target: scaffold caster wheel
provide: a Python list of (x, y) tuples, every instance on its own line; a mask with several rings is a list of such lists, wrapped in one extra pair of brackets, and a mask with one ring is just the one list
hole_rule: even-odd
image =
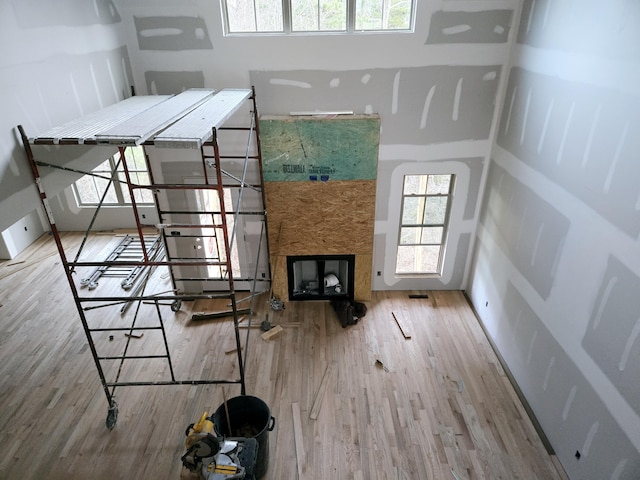
[(171, 305), (171, 309), (173, 312), (177, 312), (180, 310), (182, 302), (182, 300), (175, 300)]
[(112, 405), (109, 407), (107, 416), (106, 421), (106, 426), (109, 430), (113, 429), (117, 422), (118, 411), (118, 407), (116, 403), (112, 401)]

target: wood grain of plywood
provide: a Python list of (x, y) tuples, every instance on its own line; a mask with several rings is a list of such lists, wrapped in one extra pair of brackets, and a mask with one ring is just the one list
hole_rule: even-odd
[(376, 180), (357, 180), (351, 181), (308, 182), (267, 182), (265, 186), (266, 206), (268, 214), (269, 238), (271, 245), (277, 245), (278, 258), (273, 254), (271, 259), (272, 265), (277, 265), (277, 269), (274, 273), (273, 293), (280, 299), (286, 299), (288, 295), (286, 265), (286, 256), (303, 255), (356, 254), (355, 282), (355, 299), (363, 301), (369, 300), (371, 293), (371, 279), (375, 214)]
[[(373, 249), (373, 236), (375, 216), (376, 180), (358, 181), (302, 182), (269, 182), (265, 184), (265, 192), (269, 226), (270, 242), (279, 244), (278, 252), (290, 255), (305, 255), (320, 252), (324, 254), (338, 254), (343, 252), (371, 254)], [(280, 242), (275, 241), (281, 222), (283, 226)]]

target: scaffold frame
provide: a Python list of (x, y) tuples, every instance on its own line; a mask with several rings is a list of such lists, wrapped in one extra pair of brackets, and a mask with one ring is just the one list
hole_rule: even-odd
[[(246, 394), (245, 369), (247, 362), (250, 327), (241, 339), (238, 317), (248, 314), (248, 326), (252, 322), (254, 298), (270, 289), (271, 275), (257, 103), (254, 88), (213, 90), (193, 89), (171, 96), (135, 96), (34, 137), (28, 137), (22, 125), (18, 128), (43, 208), (65, 272), (77, 310), (108, 404), (106, 426), (110, 429), (116, 425), (119, 408), (114, 395), (117, 388), (135, 386), (229, 384), (239, 384), (242, 396)], [(148, 184), (134, 183), (126, 161), (122, 163), (136, 229), (130, 236), (139, 248), (138, 257), (111, 255), (101, 260), (79, 259), (106, 194), (101, 198), (76, 257), (71, 259), (65, 250), (52, 210), (40, 168), (50, 168), (90, 175), (91, 171), (50, 163), (34, 154), (34, 145), (108, 145), (116, 147), (122, 160), (128, 147), (137, 146), (167, 149), (199, 150), (202, 181), (196, 184), (155, 182), (152, 160), (145, 154), (150, 180)], [(162, 311), (168, 304), (175, 313), (184, 301), (219, 299), (228, 299), (228, 316), (232, 317), (238, 374), (235, 378), (178, 378), (175, 374)], [(240, 280), (250, 285), (249, 294), (239, 299), (232, 261), (232, 254), (238, 220), (243, 214), (258, 218), (261, 223), (253, 275)], [(136, 273), (136, 283), (127, 289), (127, 294), (88, 294), (73, 276), (81, 269), (97, 272), (121, 269)], [(158, 359), (166, 360), (170, 379), (122, 381), (120, 375), (124, 361)], [(164, 195), (175, 190), (193, 192), (202, 190), (217, 196), (217, 209), (171, 209)], [(182, 267), (189, 269), (206, 269), (213, 266), (222, 272), (217, 280), (227, 287), (215, 292), (188, 292), (178, 286), (213, 279), (199, 276), (181, 277), (176, 273)], [(123, 313), (133, 304), (137, 307), (130, 324), (122, 326), (107, 325), (91, 326), (86, 316), (90, 310), (116, 307)], [(164, 342), (163, 353), (158, 355), (137, 355), (128, 353), (133, 332), (158, 331)], [(216, 258), (178, 255), (174, 244), (191, 237), (211, 238), (217, 249)], [(117, 354), (99, 354), (93, 334), (105, 332), (124, 332), (127, 337), (124, 350)], [(246, 153), (223, 156), (219, 142), (219, 132), (226, 129), (246, 134)], [(158, 220), (155, 224), (146, 223), (140, 213), (135, 191), (145, 189), (152, 193)], [(172, 289), (150, 294), (146, 291), (147, 282), (158, 266), (169, 269)], [(230, 126), (224, 125), (246, 102), (250, 103), (249, 126)], [(157, 325), (138, 325), (138, 310), (144, 304), (151, 305), (157, 316)], [(243, 193), (250, 190), (259, 199), (260, 207), (243, 211)], [(240, 176), (224, 170), (224, 161), (244, 162)], [(104, 361), (120, 362), (114, 380), (107, 378)], [(236, 189), (234, 208), (228, 211), (225, 191), (230, 188)], [(158, 231), (153, 249), (149, 247), (149, 228)], [(250, 163), (254, 173), (254, 182), (249, 182), (245, 176)], [(205, 215), (211, 223), (184, 221)], [(176, 229), (196, 232), (192, 235), (174, 235)], [(240, 310), (238, 303), (249, 301), (249, 307)], [(258, 278), (259, 265), (263, 267), (262, 278)], [(113, 174), (108, 183), (118, 181)], [(204, 229), (213, 233), (203, 234)]]

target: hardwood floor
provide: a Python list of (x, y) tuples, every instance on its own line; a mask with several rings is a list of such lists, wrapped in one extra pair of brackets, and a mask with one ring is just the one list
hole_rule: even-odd
[[(288, 302), (284, 311), (271, 311), (266, 295), (256, 298), (254, 326), (267, 318), (284, 329), (269, 341), (262, 340), (259, 329), (250, 329), (246, 370), (247, 393), (265, 400), (275, 418), (275, 429), (269, 433), (269, 479), (537, 479), (563, 479), (543, 446), (461, 291), (429, 292), (429, 299), (408, 299), (408, 292), (375, 291), (365, 317), (356, 325), (342, 329), (328, 302)], [(115, 390), (120, 412), (114, 430), (105, 429), (107, 404), (69, 288), (51, 239), (45, 236), (15, 260), (0, 263), (0, 479), (178, 479), (184, 476), (179, 458), (184, 452), (184, 430), (205, 411), (214, 412), (224, 399), (221, 385), (124, 387)], [(234, 347), (230, 319), (190, 322), (192, 312), (218, 310), (212, 301), (184, 302), (179, 312), (162, 309), (177, 378), (234, 378), (237, 374), (236, 355), (224, 353)], [(123, 379), (168, 379), (165, 361), (135, 361), (122, 371)], [(156, 352), (162, 345), (150, 330), (141, 339), (130, 339), (131, 351)], [(111, 342), (106, 332), (95, 340), (99, 351), (117, 351), (127, 339), (119, 334)], [(91, 321), (110, 325), (122, 320), (104, 308), (91, 313)], [(157, 288), (167, 290), (168, 279), (157, 269)], [(226, 386), (226, 398), (239, 395), (239, 386)], [(99, 253), (110, 236), (100, 236), (95, 251)], [(66, 234), (65, 243), (79, 243), (78, 235)], [(115, 365), (105, 369), (108, 375), (114, 374)], [(403, 336), (394, 314), (409, 337)]]

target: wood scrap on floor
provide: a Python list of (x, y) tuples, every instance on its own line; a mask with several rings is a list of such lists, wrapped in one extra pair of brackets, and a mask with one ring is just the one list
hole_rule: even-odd
[[(228, 311), (214, 312), (209, 313), (205, 312), (198, 312), (193, 314), (191, 318), (194, 321), (209, 320), (227, 317), (232, 316), (234, 312), (232, 310)], [(250, 311), (250, 309), (240, 309), (242, 310), (237, 310), (237, 314), (240, 315), (248, 314)]]
[(377, 359), (375, 361), (375, 366), (382, 369), (387, 372), (389, 372), (389, 370), (388, 368), (381, 360)]
[(8, 266), (7, 267), (16, 265), (25, 263), (27, 261), (23, 260), (19, 260), (21, 261), (17, 261), (10, 263), (8, 263), (4, 266)]
[(279, 325), (286, 328), (287, 327), (300, 327), (301, 323), (299, 322), (288, 322), (284, 323), (280, 323)]
[[(12, 264), (6, 264), (2, 266), (2, 273), (0, 273), (0, 279), (10, 276), (27, 268), (33, 265), (39, 264), (41, 261), (58, 254), (57, 250), (52, 252), (33, 259), (27, 262), (26, 260), (13, 262)], [(8, 268), (11, 266), (15, 266), (18, 268)], [(8, 272), (5, 272), (5, 268), (9, 270)]]
[[(237, 348), (235, 347), (234, 347), (231, 349), (225, 350), (225, 354), (227, 355), (237, 352)], [(241, 350), (242, 352), (242, 347)]]
[(319, 388), (315, 396), (312, 408), (310, 413), (309, 418), (313, 420), (317, 420), (328, 385), (331, 374), (332, 368), (332, 364), (329, 364), (326, 368)]
[(292, 412), (294, 435), (295, 449), (296, 455), (298, 479), (301, 480), (305, 477), (306, 469), (306, 453), (304, 447), (301, 422), (299, 402), (292, 402)]
[(393, 311), (392, 315), (394, 319), (405, 339), (411, 339), (411, 335), (408, 330), (405, 324), (404, 326)]
[(460, 480), (460, 478), (452, 468), (451, 467), (450, 471), (452, 475), (455, 480)]
[(266, 341), (268, 341), (275, 336), (279, 334), (283, 331), (283, 328), (279, 325), (273, 327), (265, 333), (261, 334), (262, 339)]
[(125, 333), (124, 335), (127, 337), (132, 338), (139, 339), (143, 337), (144, 333), (137, 334), (131, 333)]

